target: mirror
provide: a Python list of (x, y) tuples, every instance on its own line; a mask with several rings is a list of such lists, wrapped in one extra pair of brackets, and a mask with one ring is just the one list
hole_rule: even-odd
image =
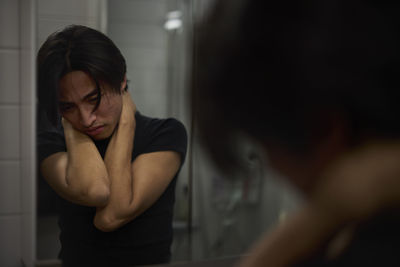
[[(262, 166), (263, 156), (256, 150), (257, 146), (250, 143), (246, 148), (248, 154), (256, 155), (249, 163), (249, 171), (244, 178), (236, 180), (228, 179), (218, 172), (197, 143), (192, 127), (188, 97), (190, 59), (192, 52), (193, 24), (202, 17), (213, 0), (84, 0), (63, 1), (59, 0), (38, 0), (38, 33), (37, 48), (43, 43), (49, 34), (70, 24), (82, 24), (106, 33), (120, 49), (127, 62), (127, 77), (129, 81), (129, 89), (139, 111), (148, 116), (161, 118), (174, 117), (181, 121), (186, 127), (189, 137), (189, 144), (187, 156), (178, 178), (173, 223), (174, 237), (171, 249), (172, 253), (172, 262), (177, 262), (226, 257), (243, 254), (262, 232), (284, 217), (287, 211), (294, 208), (298, 200), (294, 194), (284, 185), (277, 182), (276, 175)], [(39, 178), (38, 186), (37, 255), (38, 262), (53, 262), (56, 267), (58, 263), (57, 256), (60, 248), (57, 221), (58, 214), (57, 205), (59, 198), (43, 180)]]

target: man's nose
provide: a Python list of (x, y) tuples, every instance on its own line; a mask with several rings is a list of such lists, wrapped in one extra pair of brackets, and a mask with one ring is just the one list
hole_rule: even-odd
[(80, 115), (81, 123), (84, 127), (88, 127), (92, 126), (96, 119), (96, 116), (94, 110), (93, 112), (93, 107), (81, 107), (80, 110)]

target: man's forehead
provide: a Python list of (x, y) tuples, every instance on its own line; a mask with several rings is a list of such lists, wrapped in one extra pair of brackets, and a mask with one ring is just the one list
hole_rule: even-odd
[(87, 95), (97, 93), (100, 88), (97, 88), (97, 84), (95, 83), (94, 79), (82, 71), (75, 71), (65, 74), (60, 81), (59, 86), (59, 98), (83, 98)]

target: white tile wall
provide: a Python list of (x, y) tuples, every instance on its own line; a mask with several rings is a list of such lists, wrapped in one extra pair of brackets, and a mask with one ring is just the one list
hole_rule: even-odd
[(100, 30), (101, 22), (103, 18), (101, 18), (101, 4), (102, 0), (71, 0), (67, 1), (61, 0), (37, 0), (38, 4), (37, 8), (38, 12), (38, 25), (37, 40), (38, 48), (44, 42), (48, 35), (71, 24), (78, 24), (83, 25)]
[(4, 47), (8, 48), (10, 47), (15, 48), (19, 46), (19, 18), (18, 1), (12, 0), (0, 0), (0, 47)]
[(67, 1), (53, 0), (38, 0), (38, 14), (39, 18), (52, 18), (55, 20), (73, 20), (80, 19), (84, 20), (91, 19), (95, 20), (99, 14), (99, 0), (71, 0)]
[(0, 197), (0, 211), (4, 214), (19, 214), (21, 211), (21, 205), (20, 198), (21, 200), (20, 191), (20, 161), (0, 161), (0, 188), (1, 192)]
[(18, 267), (22, 266), (21, 260), (21, 256), (20, 227), (21, 219), (20, 215), (16, 215), (10, 216), (6, 215), (4, 216), (0, 216), (0, 262), (0, 266), (9, 267)]
[(89, 27), (96, 28), (97, 26), (97, 22), (93, 19), (87, 19), (80, 17), (78, 18), (69, 18), (65, 19), (53, 18), (40, 18), (38, 22), (38, 44), (42, 44), (50, 34), (54, 32), (62, 29), (66, 26), (72, 24), (76, 24), (85, 25)]
[[(0, 160), (3, 159), (10, 160), (8, 159), (16, 160), (20, 160), (20, 134), (19, 115), (20, 111), (18, 105), (0, 105), (0, 125), (2, 125), (0, 133), (0, 141), (1, 145), (0, 154)], [(2, 87), (0, 90), (4, 90)]]
[(1, 47), (0, 50), (0, 104), (11, 104), (9, 103), (15, 104), (19, 103), (19, 51), (16, 49), (1, 50)]
[[(33, 39), (25, 34), (34, 26), (34, 21), (25, 21), (32, 16), (27, 16), (32, 10), (36, 0), (0, 0), (0, 123), (1, 127), (0, 134), (0, 255), (0, 266), (12, 267), (22, 266), (23, 253), (23, 244), (30, 246), (24, 250), (30, 253), (29, 261), (25, 261), (25, 266), (33, 266), (33, 249), (32, 242), (24, 242), (32, 239), (33, 227), (33, 213), (34, 194), (25, 194), (25, 201), (32, 204), (28, 209), (23, 210), (22, 193), (23, 184), (30, 187), (30, 191), (34, 190), (34, 175), (32, 171), (32, 157), (25, 157), (28, 168), (24, 168), (21, 163), (26, 151), (33, 152), (34, 143), (31, 141), (21, 144), (21, 132), (24, 131), (24, 140), (33, 139), (33, 132), (26, 129), (32, 129), (34, 123), (33, 118), (33, 90), (34, 86), (33, 73), (34, 64), (21, 59), (26, 56), (33, 58), (33, 51), (29, 50), (30, 46), (20, 40)], [(24, 120), (22, 121), (21, 103), (32, 108), (24, 116)], [(27, 77), (24, 81), (27, 85), (23, 95), (21, 95), (21, 77)], [(25, 172), (24, 182), (20, 179), (23, 171)], [(26, 227), (22, 226), (22, 221), (27, 225)], [(25, 65), (21, 67), (21, 61)], [(24, 214), (30, 214), (23, 218)]]
[(36, 38), (36, 0), (19, 0), (20, 6), (19, 10), (20, 20), (20, 56), (19, 60), (20, 64), (20, 129), (21, 134), (20, 139), (20, 174), (21, 184), (20, 188), (21, 200), (21, 237), (20, 256), (24, 266), (32, 267), (36, 259), (36, 235), (35, 231), (36, 227), (36, 166), (35, 124), (36, 96), (35, 90), (36, 84), (35, 80), (36, 54), (35, 46)]

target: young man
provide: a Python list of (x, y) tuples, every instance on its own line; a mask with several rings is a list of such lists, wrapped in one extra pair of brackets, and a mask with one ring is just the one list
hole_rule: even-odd
[(270, 166), (278, 171), (304, 195), (304, 204), (299, 211), (267, 234), (244, 260), (241, 267), (287, 266), (399, 266), (400, 212), (400, 106), (398, 102), (400, 98), (400, 16), (400, 5), (394, 2), (341, 0), (331, 1), (290, 1), (237, 0), (233, 1), (218, 1), (204, 24), (200, 28), (194, 80), (193, 97), (199, 134), (210, 153), (219, 165), (231, 171), (247, 165), (241, 162), (243, 155), (238, 155), (238, 136), (246, 135), (254, 140), (264, 149)]
[(38, 85), (39, 107), (44, 110), (54, 127), (39, 127), (38, 144), (40, 172), (52, 188), (65, 200), (62, 204), (59, 225), (61, 230), (60, 239), (62, 248), (59, 255), (63, 262), (63, 266), (121, 266), (151, 264), (168, 262), (170, 258), (170, 247), (172, 240), (172, 223), (175, 185), (177, 175), (185, 157), (187, 141), (186, 131), (183, 125), (175, 119), (153, 119), (140, 114), (127, 91), (126, 68), (125, 60), (119, 50), (106, 35), (84, 26), (72, 25), (49, 36), (38, 52)]

